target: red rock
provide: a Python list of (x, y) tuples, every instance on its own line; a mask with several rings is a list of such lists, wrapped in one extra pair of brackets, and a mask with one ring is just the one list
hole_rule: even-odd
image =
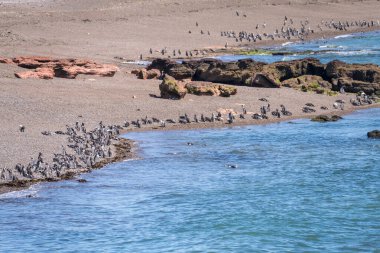
[(0, 58), (0, 63), (10, 64), (14, 64), (13, 63), (12, 59), (1, 57)]
[(15, 76), (22, 79), (36, 78), (41, 79), (53, 79), (54, 77), (54, 70), (50, 68), (38, 68), (34, 71), (27, 71), (15, 73)]
[(62, 66), (56, 67), (54, 70), (56, 78), (57, 77), (73, 79), (76, 78), (77, 75), (81, 74), (90, 75), (94, 75), (106, 77), (112, 77), (119, 69), (117, 66), (105, 64), (98, 64), (100, 65), (84, 66), (76, 66), (78, 65), (70, 66)]
[(161, 72), (157, 69), (150, 69), (152, 70), (148, 70), (147, 73), (147, 79), (153, 79), (157, 78), (161, 76)]
[(112, 77), (119, 69), (117, 66), (109, 64), (99, 64), (93, 61), (85, 59), (75, 59), (71, 58), (65, 59), (54, 59), (49, 57), (29, 56), (25, 57), (21, 56), (12, 59), (0, 58), (0, 62), (9, 63), (7, 64), (14, 63), (21, 67), (31, 69), (36, 69), (36, 71), (28, 71), (16, 73), (16, 77), (25, 79), (26, 78), (34, 78), (49, 79), (55, 77), (69, 78), (73, 79), (79, 74), (94, 75), (108, 77)]
[(161, 74), (160, 70), (156, 69), (152, 69), (148, 70), (144, 68), (140, 69), (136, 69), (131, 71), (131, 73), (136, 75), (138, 79), (144, 79), (142, 80), (149, 79), (153, 79), (158, 78)]

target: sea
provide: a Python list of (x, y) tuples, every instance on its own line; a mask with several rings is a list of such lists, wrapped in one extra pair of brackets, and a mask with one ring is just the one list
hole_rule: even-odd
[[(80, 183), (74, 180), (33, 185), (30, 189), (0, 195), (0, 252), (241, 252), (380, 252), (380, 141), (366, 137), (368, 131), (380, 128), (380, 108), (356, 111), (337, 122), (318, 123), (303, 119), (271, 124), (182, 131), (160, 131), (128, 133), (124, 137), (136, 140), (138, 158), (109, 165), (104, 168), (79, 176), (88, 182)], [(253, 55), (253, 59), (268, 62), (314, 56), (324, 62), (336, 59), (351, 62), (380, 64), (380, 32), (369, 32), (336, 37), (326, 40), (287, 44), (274, 49), (293, 53), (285, 56)], [(227, 62), (248, 56), (221, 56)]]

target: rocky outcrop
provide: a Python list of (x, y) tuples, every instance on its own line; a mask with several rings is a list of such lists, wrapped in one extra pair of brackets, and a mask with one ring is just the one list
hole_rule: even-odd
[(10, 64), (15, 64), (23, 68), (29, 69), (33, 69), (35, 71), (30, 71), (20, 72), (15, 74), (16, 77), (25, 79), (28, 78), (33, 78), (50, 79), (55, 77), (68, 78), (75, 79), (77, 75), (81, 74), (102, 76), (107, 77), (111, 77), (119, 70), (117, 66), (109, 64), (100, 64), (93, 61), (81, 59), (56, 59), (48, 57), (32, 56), (30, 57), (17, 57), (12, 59), (2, 58), (0, 62)]
[(312, 121), (319, 122), (334, 122), (339, 120), (343, 118), (337, 115), (327, 116), (329, 115), (319, 115), (314, 117), (310, 120)]
[(375, 93), (377, 94), (380, 90), (380, 83), (374, 83), (355, 80), (352, 79), (347, 77), (342, 77), (344, 78), (340, 78), (333, 80), (333, 84), (332, 89), (336, 91), (340, 90), (342, 86), (346, 92), (357, 93), (362, 91), (366, 93), (367, 94), (371, 94)]
[(349, 64), (337, 60), (330, 62), (326, 65), (325, 72), (326, 78), (330, 80), (333, 84), (332, 90), (339, 91), (343, 86), (346, 92), (351, 92), (355, 93), (361, 91), (370, 94), (377, 93), (380, 89), (380, 68), (378, 65), (370, 64)]
[(380, 94), (380, 67), (372, 64), (349, 64), (338, 61), (333, 61), (327, 64), (322, 64), (319, 60), (312, 58), (307, 58), (298, 60), (277, 62), (269, 64), (255, 61), (251, 59), (246, 59), (233, 62), (225, 62), (215, 59), (204, 59), (197, 61), (193, 60), (180, 63), (167, 59), (155, 59), (147, 69), (158, 69), (170, 75), (178, 80), (187, 79), (191, 80), (226, 84), (276, 88), (283, 86), (299, 89), (306, 91), (314, 91), (319, 93), (332, 94), (331, 90), (336, 91), (340, 91), (340, 87), (344, 87), (346, 92), (354, 92), (363, 91), (368, 94)]
[(51, 68), (41, 67), (43, 68), (37, 68), (36, 70), (32, 71), (27, 71), (15, 73), (15, 75), (17, 78), (24, 79), (34, 78), (41, 79), (53, 79), (55, 74), (53, 69)]
[(93, 75), (107, 77), (112, 77), (118, 71), (118, 67), (114, 66), (115, 65), (103, 64), (87, 64), (83, 66), (74, 65), (70, 66), (62, 66), (58, 65), (53, 68), (54, 69), (55, 77), (67, 78), (72, 79), (76, 78), (76, 76), (80, 74), (89, 75)]
[(380, 139), (380, 130), (374, 130), (372, 131), (371, 131), (367, 133), (367, 137), (370, 138)]
[(187, 93), (187, 89), (186, 89), (184, 84), (176, 80), (172, 77), (168, 75), (165, 75), (162, 82), (159, 86), (160, 92), (162, 98), (171, 99), (180, 99), (184, 98)]
[(224, 85), (216, 84), (209, 82), (204, 82), (192, 81), (194, 82), (187, 83), (185, 86), (189, 94), (199, 95), (200, 96), (204, 95), (209, 96), (219, 96), (228, 97), (237, 93), (237, 89), (235, 87), (231, 87)]
[(206, 81), (210, 82), (219, 83), (239, 85), (252, 85), (252, 80), (255, 74), (256, 73), (261, 71), (265, 63), (257, 62), (249, 59), (247, 60), (242, 60), (235, 62), (222, 62), (217, 60), (211, 61), (210, 60), (201, 62), (197, 67), (194, 75), (192, 80), (199, 81)]

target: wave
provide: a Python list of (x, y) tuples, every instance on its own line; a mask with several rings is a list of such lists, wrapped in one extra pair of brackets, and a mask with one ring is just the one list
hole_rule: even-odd
[(37, 194), (41, 188), (41, 185), (37, 183), (32, 185), (27, 189), (17, 191), (7, 192), (9, 193), (0, 194), (0, 199), (8, 199), (21, 198), (32, 197), (36, 197), (37, 195)]
[(328, 53), (335, 54), (343, 56), (349, 56), (366, 55), (371, 55), (378, 54), (378, 52), (371, 50), (358, 50), (354, 51), (332, 51)]
[(282, 46), (286, 46), (294, 43), (295, 42), (286, 42), (281, 44)]
[(339, 35), (334, 37), (335, 39), (346, 38), (355, 36), (351, 34), (350, 34), (347, 34), (343, 35)]

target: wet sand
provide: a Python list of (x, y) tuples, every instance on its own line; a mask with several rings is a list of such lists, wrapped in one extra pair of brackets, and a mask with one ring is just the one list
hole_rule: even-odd
[[(155, 98), (150, 95), (159, 95), (159, 80), (138, 80), (128, 72), (137, 66), (125, 65), (113, 57), (136, 60), (140, 54), (147, 57), (149, 49), (158, 50), (163, 48), (184, 50), (223, 47), (227, 40), (219, 35), (221, 30), (254, 31), (256, 24), (266, 23), (266, 28), (260, 31), (272, 31), (280, 26), (286, 14), (297, 22), (309, 18), (310, 23), (314, 26), (323, 20), (344, 20), (379, 19), (378, 11), (379, 1), (305, 1), (259, 1), (242, 1), (222, 0), (214, 2), (201, 0), (157, 1), (119, 1), (61, 0), (54, 1), (31, 2), (16, 4), (4, 3), (0, 4), (0, 56), (13, 57), (21, 55), (33, 55), (84, 58), (117, 64), (121, 70), (113, 78), (86, 76), (80, 76), (76, 79), (22, 80), (14, 77), (14, 73), (23, 69), (10, 65), (0, 64), (0, 166), (12, 167), (17, 163), (27, 163), (41, 151), (47, 161), (51, 160), (53, 152), (59, 152), (62, 145), (66, 145), (66, 136), (57, 135), (49, 136), (41, 135), (42, 131), (65, 130), (66, 125), (73, 125), (76, 121), (85, 122), (88, 128), (94, 128), (100, 120), (107, 124), (119, 124), (148, 116), (162, 119), (177, 118), (186, 113), (191, 116), (202, 113), (209, 116), (221, 109), (232, 109), (237, 112), (241, 113), (241, 104), (244, 104), (248, 112), (259, 112), (260, 106), (267, 104), (258, 100), (265, 96), (270, 102), (272, 108), (279, 108), (281, 103), (294, 114), (291, 118), (309, 117), (313, 115), (343, 112), (332, 108), (333, 102), (339, 98), (349, 102), (353, 94), (330, 96), (305, 93), (286, 88), (274, 89), (264, 89), (248, 87), (237, 87), (238, 94), (229, 98), (187, 95), (184, 100), (178, 101)], [(227, 126), (224, 124), (196, 124), (172, 126), (165, 129), (176, 129)], [(302, 107), (309, 102), (313, 103), (317, 109), (316, 113), (308, 114), (302, 113)], [(343, 33), (332, 31), (315, 32), (314, 37), (331, 36)], [(258, 121), (246, 119), (235, 124), (252, 124), (276, 121)], [(346, 103), (345, 113), (357, 109)], [(235, 11), (246, 14), (246, 18), (236, 16)], [(282, 43), (279, 41), (265, 41), (258, 45), (273, 43)], [(21, 133), (18, 129), (20, 124), (25, 126), (25, 132)], [(200, 34), (201, 29), (210, 32), (210, 36)], [(328, 106), (328, 111), (319, 110), (320, 106)], [(240, 44), (229, 41), (232, 47)], [(152, 56), (159, 56), (159, 52), (154, 52)], [(199, 27), (195, 27), (195, 22), (199, 22)]]

